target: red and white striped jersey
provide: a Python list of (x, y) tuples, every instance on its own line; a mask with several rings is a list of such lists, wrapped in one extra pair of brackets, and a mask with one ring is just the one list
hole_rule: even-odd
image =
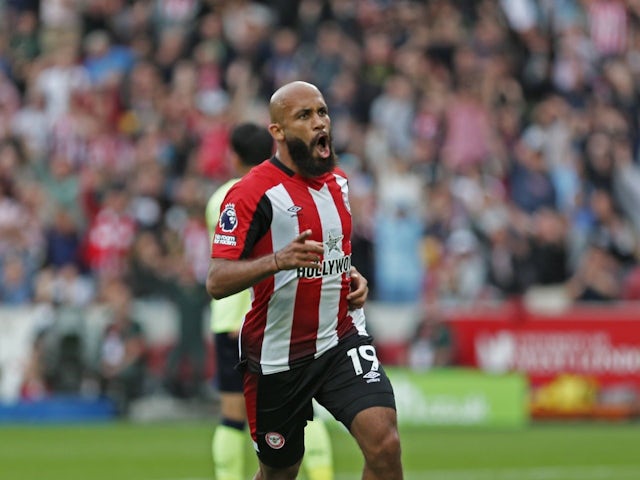
[(270, 374), (284, 371), (317, 357), (336, 345), (339, 340), (354, 334), (366, 335), (363, 310), (348, 311), (346, 296), (350, 290), (351, 242), (351, 216), (348, 199), (348, 187), (346, 175), (338, 168), (319, 177), (308, 179), (294, 173), (276, 159), (276, 157), (255, 167), (231, 188), (221, 206), (221, 212), (212, 243), (212, 257), (230, 259), (247, 259), (260, 257), (283, 248), (304, 230), (312, 229), (311, 239), (324, 243), (324, 252), (321, 270), (310, 269), (284, 270), (254, 285), (252, 289), (252, 307), (245, 317), (241, 330), (240, 355), (252, 371)]

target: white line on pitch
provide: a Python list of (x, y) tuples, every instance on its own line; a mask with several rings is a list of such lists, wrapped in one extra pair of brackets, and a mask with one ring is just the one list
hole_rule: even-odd
[[(600, 465), (596, 466), (566, 467), (553, 466), (521, 468), (482, 469), (448, 470), (431, 470), (417, 471), (413, 470), (405, 472), (405, 480), (628, 480), (636, 480), (640, 478), (640, 466), (615, 466)], [(336, 474), (335, 480), (355, 480), (361, 478), (360, 474)]]

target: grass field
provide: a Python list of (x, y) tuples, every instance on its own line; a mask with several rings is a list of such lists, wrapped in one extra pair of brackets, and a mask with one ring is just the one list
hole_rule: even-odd
[[(640, 480), (640, 424), (547, 424), (531, 426), (519, 431), (502, 431), (406, 428), (401, 431), (406, 480)], [(0, 480), (213, 480), (209, 450), (212, 427), (202, 423), (137, 424), (121, 423), (75, 426), (0, 426)], [(336, 480), (358, 480), (362, 461), (358, 450), (350, 436), (339, 426), (331, 425), (336, 469)], [(255, 459), (247, 443), (248, 471), (255, 468)]]

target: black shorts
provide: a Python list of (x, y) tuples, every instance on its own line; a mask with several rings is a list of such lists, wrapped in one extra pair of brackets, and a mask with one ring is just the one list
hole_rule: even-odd
[(284, 468), (292, 465), (301, 459), (304, 453), (304, 426), (313, 416), (313, 398), (349, 429), (357, 413), (370, 407), (378, 406), (395, 408), (394, 393), (390, 382), (378, 360), (370, 337), (354, 335), (312, 362), (285, 372), (266, 375), (245, 372), (244, 382), (248, 419), (258, 456), (263, 463), (274, 468)]
[(224, 332), (214, 334), (215, 353), (217, 373), (217, 380), (219, 391), (227, 393), (243, 393), (243, 378), (242, 373), (235, 368), (239, 360), (239, 349), (237, 336), (231, 338), (228, 332)]

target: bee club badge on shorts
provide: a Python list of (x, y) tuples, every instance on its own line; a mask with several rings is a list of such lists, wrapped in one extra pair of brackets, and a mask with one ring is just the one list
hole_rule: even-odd
[(285, 439), (283, 435), (279, 433), (275, 432), (268, 432), (265, 436), (265, 440), (267, 444), (272, 448), (277, 450), (282, 448), (285, 443)]

